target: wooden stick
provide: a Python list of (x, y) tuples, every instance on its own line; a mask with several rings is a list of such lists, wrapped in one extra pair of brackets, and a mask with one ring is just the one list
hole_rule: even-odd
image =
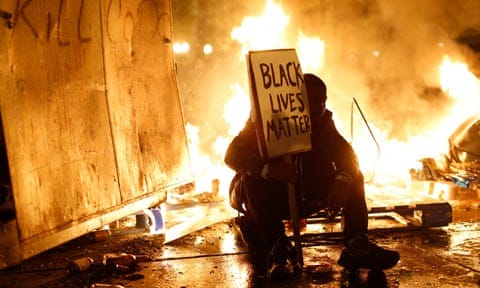
[[(288, 193), (290, 213), (294, 238), (295, 249), (296, 249), (297, 260), (300, 266), (303, 268), (303, 258), (301, 242), (300, 227), (300, 220), (298, 214), (298, 210), (296, 194), (295, 185), (289, 182), (288, 187)], [(288, 164), (292, 163), (291, 159), (291, 155), (285, 156), (285, 160)]]

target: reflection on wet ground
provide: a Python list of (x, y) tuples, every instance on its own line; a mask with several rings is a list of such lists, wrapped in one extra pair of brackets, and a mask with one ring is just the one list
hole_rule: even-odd
[[(265, 267), (261, 255), (250, 253), (244, 244), (232, 219), (226, 220), (192, 232), (168, 243), (164, 244), (165, 237), (161, 235), (151, 235), (143, 230), (117, 227), (109, 238), (94, 241), (86, 238), (79, 238), (30, 259), (18, 266), (0, 272), (0, 287), (89, 287), (92, 283), (114, 284), (126, 287), (403, 287), (480, 287), (480, 210), (477, 206), (471, 207), (456, 205), (454, 209), (454, 222), (447, 226), (431, 228), (413, 227), (392, 227), (385, 225), (385, 221), (397, 221), (390, 217), (372, 219), (372, 227), (379, 226), (388, 227), (384, 229), (371, 229), (370, 238), (381, 246), (397, 250), (401, 253), (401, 259), (398, 265), (381, 273), (376, 273), (366, 270), (361, 270), (357, 273), (344, 271), (336, 262), (340, 254), (342, 239), (338, 229), (341, 223), (307, 223), (302, 249), (306, 269), (324, 263), (331, 265), (331, 271), (327, 273), (310, 269), (294, 278), (280, 282), (269, 283), (265, 276)], [(105, 253), (119, 253), (121, 252), (150, 256), (150, 261), (141, 262), (133, 273), (113, 273), (104, 269), (100, 261)], [(96, 264), (91, 269), (76, 275), (67, 274), (65, 268), (70, 260), (86, 256), (92, 257)]]

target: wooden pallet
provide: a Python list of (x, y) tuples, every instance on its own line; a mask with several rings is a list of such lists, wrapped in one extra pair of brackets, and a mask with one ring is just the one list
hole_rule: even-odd
[[(391, 187), (378, 187), (366, 186), (366, 198), (368, 210), (369, 231), (381, 230), (420, 229), (446, 226), (452, 222), (452, 207), (448, 201), (438, 199), (427, 192)], [(318, 234), (328, 235), (326, 234), (337, 235), (343, 231), (342, 215), (337, 216), (333, 221), (329, 220), (326, 211), (322, 210), (307, 218), (307, 226), (301, 231), (304, 238)]]

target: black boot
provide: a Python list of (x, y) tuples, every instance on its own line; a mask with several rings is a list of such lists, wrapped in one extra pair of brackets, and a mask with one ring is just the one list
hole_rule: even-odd
[(300, 265), (298, 264), (296, 255), (296, 251), (286, 236), (282, 236), (277, 240), (273, 246), (267, 259), (267, 276), (269, 280), (285, 279), (293, 276), (301, 271)]
[(382, 248), (371, 242), (365, 234), (360, 236), (354, 237), (347, 241), (342, 251), (338, 264), (349, 270), (353, 269), (362, 268), (374, 270), (383, 270), (388, 269), (396, 265), (400, 257), (399, 252)]

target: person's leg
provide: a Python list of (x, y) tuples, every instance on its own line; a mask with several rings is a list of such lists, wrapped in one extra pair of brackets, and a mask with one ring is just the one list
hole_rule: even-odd
[(359, 173), (352, 179), (350, 195), (347, 205), (343, 208), (344, 226), (343, 235), (346, 242), (353, 237), (360, 235), (366, 235), (368, 232), (368, 213), (365, 196), (363, 175)]
[(266, 248), (261, 235), (257, 227), (256, 222), (248, 213), (247, 213), (236, 218), (236, 223), (240, 230), (242, 237), (243, 241), (247, 244), (248, 250), (247, 258), (252, 266), (252, 270), (254, 274), (261, 275), (267, 275), (267, 258), (270, 251)]
[(380, 247), (368, 240), (368, 212), (365, 197), (363, 177), (360, 173), (352, 180), (351, 193), (347, 206), (343, 208), (343, 213), (345, 226), (343, 231), (345, 244), (338, 263), (347, 269), (365, 268), (375, 270), (382, 270), (390, 268), (396, 265), (400, 257), (398, 252)]
[(247, 177), (246, 184), (246, 198), (245, 203), (248, 216), (255, 221), (258, 230), (263, 240), (266, 247), (272, 247), (278, 238), (285, 235), (285, 230), (282, 220), (287, 218), (289, 214), (288, 197), (285, 186), (275, 181), (269, 181), (252, 177)]
[(247, 245), (250, 252), (268, 252), (263, 240), (262, 236), (259, 231), (255, 220), (252, 216), (247, 213), (244, 215), (240, 216), (236, 219), (236, 223), (238, 226), (242, 235), (243, 240)]
[(265, 248), (268, 254), (266, 260), (267, 277), (271, 280), (293, 276), (298, 271), (298, 264), (296, 260), (295, 250), (290, 241), (286, 236), (283, 220), (289, 218), (289, 207), (287, 191), (285, 185), (279, 183), (274, 181), (267, 181), (250, 176), (246, 184), (246, 199), (245, 201), (248, 218), (255, 222), (257, 230), (261, 236)]

